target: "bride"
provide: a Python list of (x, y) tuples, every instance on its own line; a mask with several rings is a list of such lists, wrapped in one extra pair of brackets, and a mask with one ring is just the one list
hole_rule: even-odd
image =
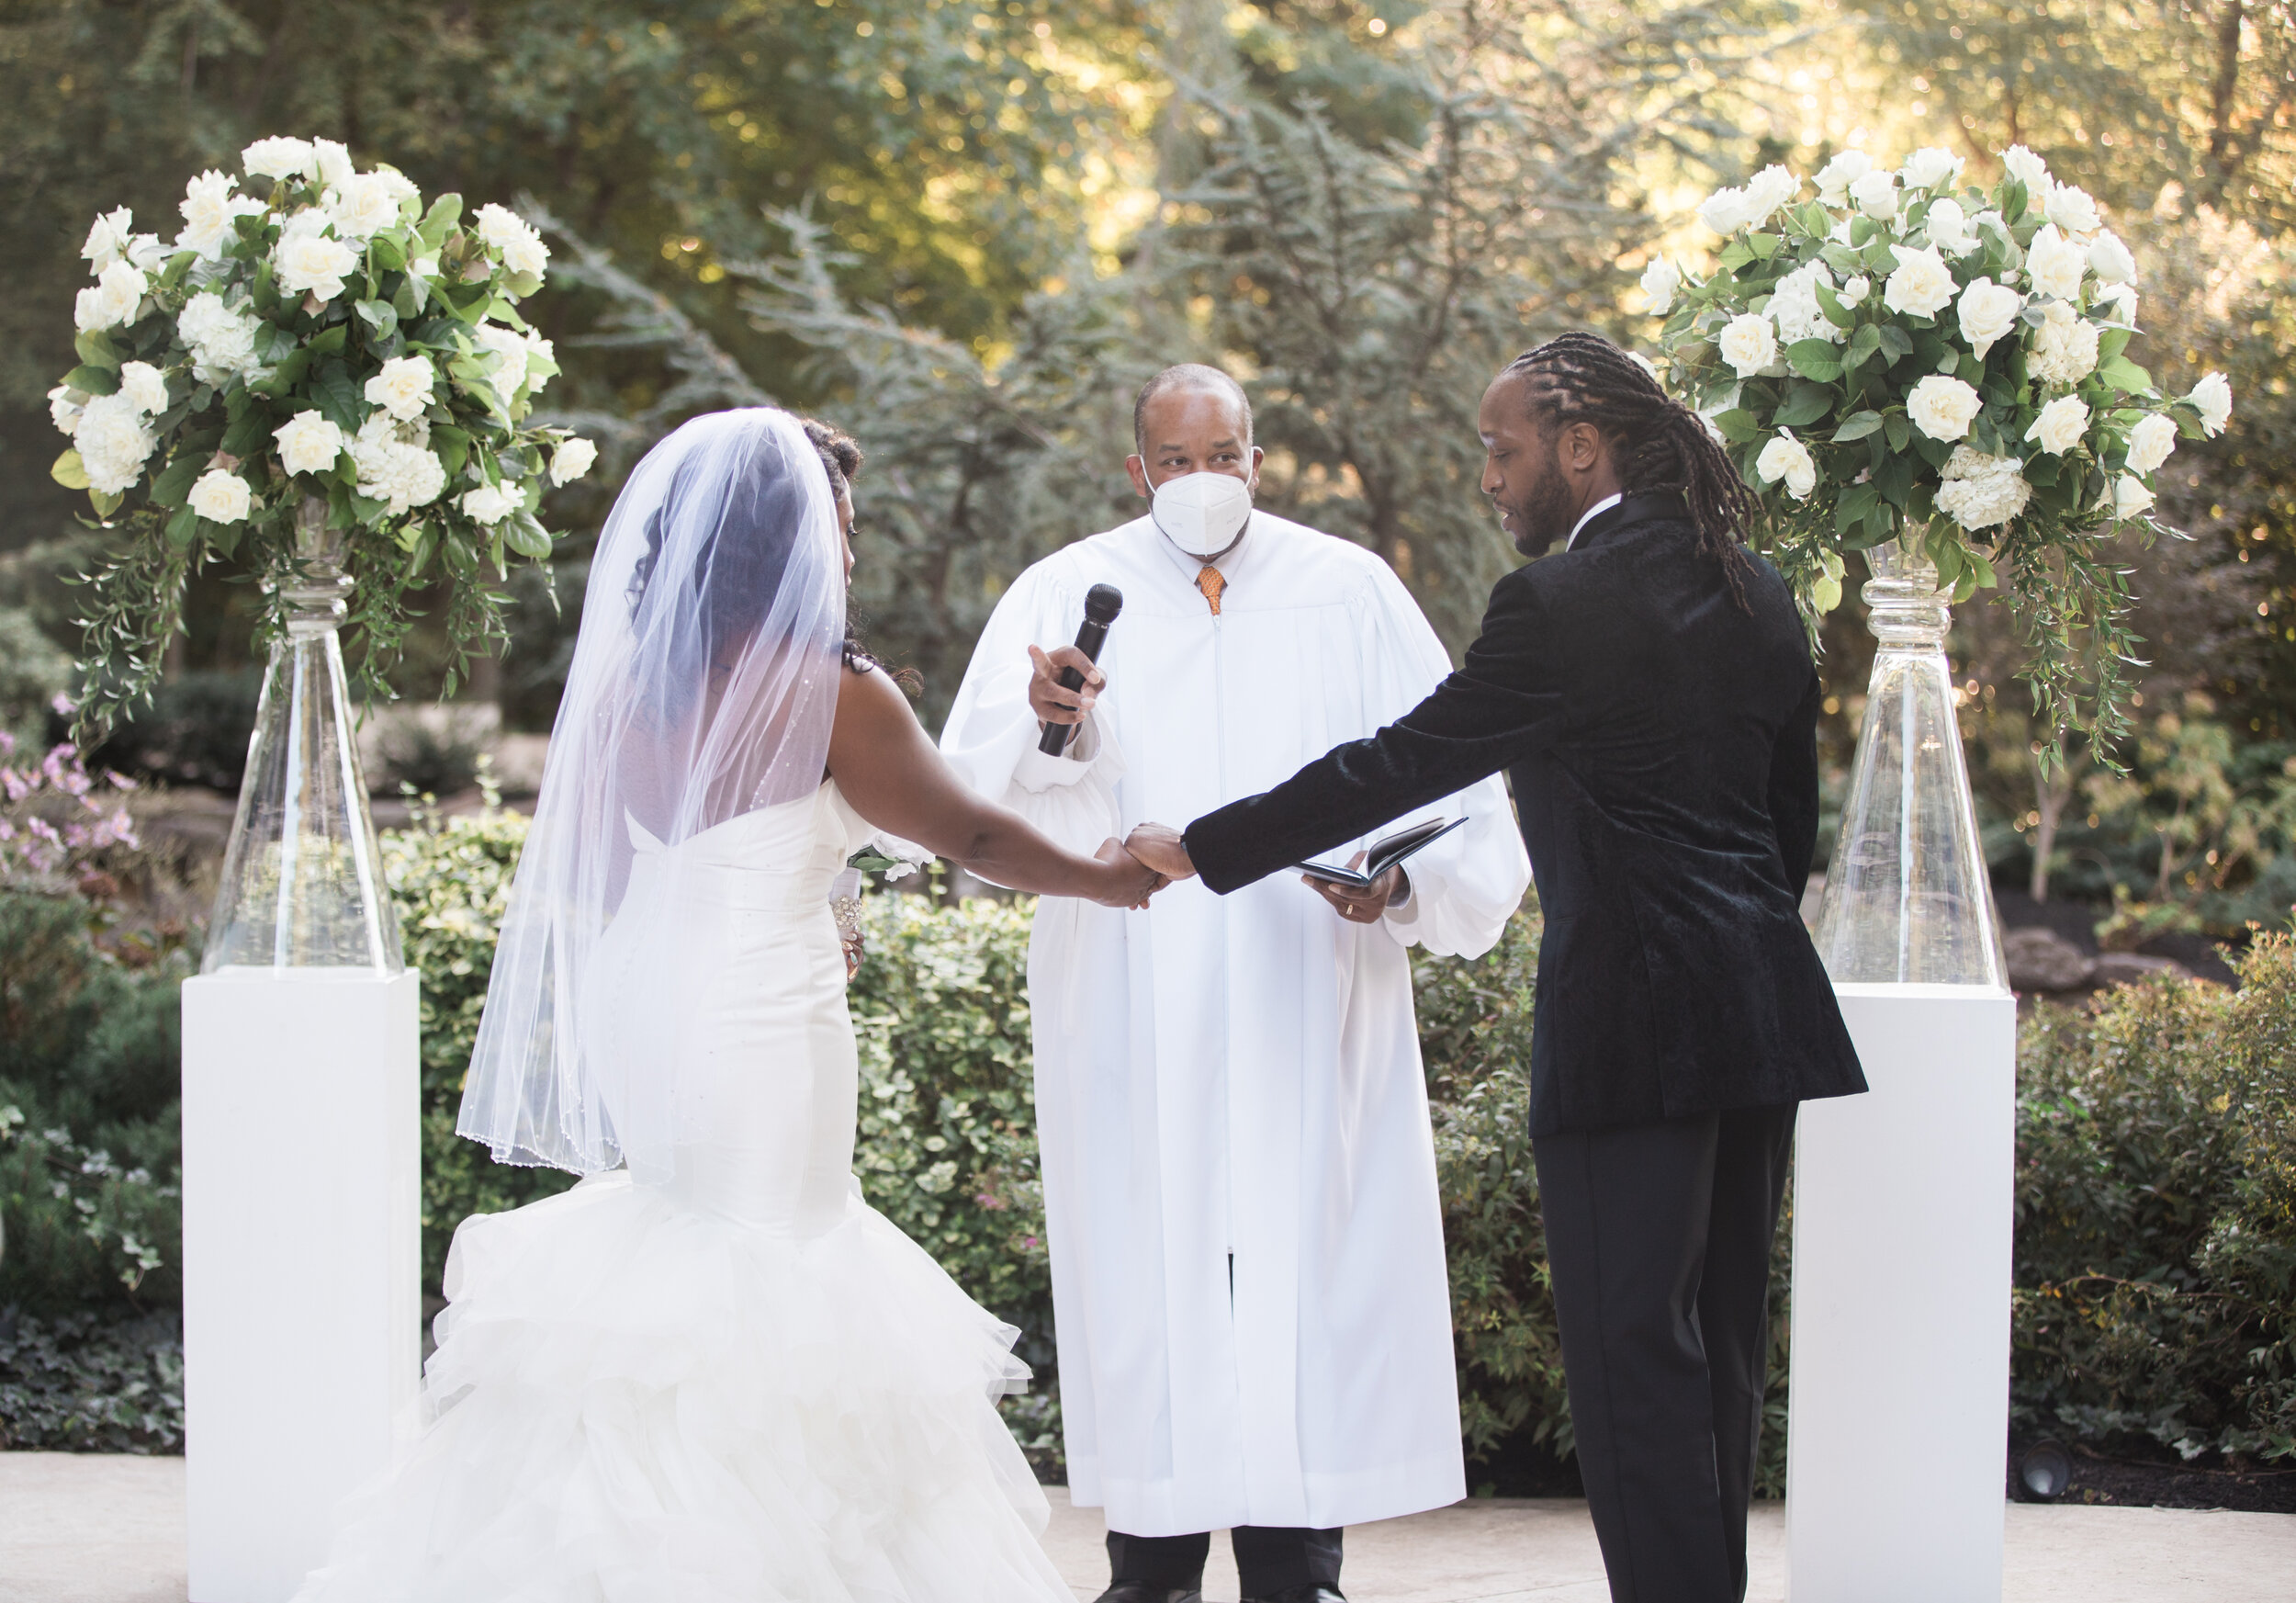
[(858, 1073), (828, 886), (855, 849), (879, 830), (914, 841), (1005, 886), (1133, 906), (1162, 883), (1110, 841), (1094, 860), (1063, 851), (1009, 812), (976, 798), (945, 768), (899, 690), (844, 634), (851, 504), (838, 467), (786, 412), (753, 408), (690, 421), (638, 464), (602, 532), (539, 802), (511, 897), (458, 1126), (504, 1162), (563, 1167), (587, 1177), (569, 1191), (515, 1212), (468, 1218), (456, 1233), (423, 1394), (426, 1425), (392, 1475), (349, 1508), (332, 1552), (298, 1597), (415, 1603), (1071, 1601), (1036, 1540), (1049, 1510), (993, 1404), (1028, 1374), (1008, 1349), (1017, 1334), (971, 1302), (929, 1256), (862, 1201), (851, 1175)]

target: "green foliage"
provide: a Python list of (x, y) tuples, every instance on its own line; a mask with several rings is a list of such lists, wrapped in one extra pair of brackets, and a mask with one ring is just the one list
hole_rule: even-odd
[(2013, 1404), (2021, 1423), (2088, 1436), (2145, 1435), (2190, 1457), (2211, 1451), (2296, 1458), (2296, 939), (2263, 935), (2241, 962), (2239, 990), (2167, 981), (2114, 991), (2089, 1015), (2045, 1006), (2026, 1022), (2021, 1054)]
[(188, 966), (179, 954), (141, 970), (129, 968), (97, 946), (90, 932), (90, 908), (76, 897), (0, 890), (0, 1225), (7, 1236), (0, 1264), (0, 1303), (43, 1312), (167, 1307), (180, 1295), (179, 1132), (176, 1109), (178, 1041), (176, 988)]
[(406, 963), (421, 970), (422, 1137), (423, 1169), (422, 1202), (423, 1278), (426, 1293), (436, 1294), (455, 1227), (470, 1214), (504, 1211), (565, 1190), (576, 1178), (557, 1169), (496, 1165), (486, 1148), (455, 1134), (462, 1092), (486, 995), (499, 930), (528, 820), (523, 814), (490, 807), (479, 815), (445, 818), (425, 809), (409, 829), (382, 836), (382, 864), (397, 903)]
[(82, 1312), (49, 1319), (0, 1315), (0, 1450), (154, 1453), (181, 1453), (184, 1440), (184, 1363), (179, 1316), (169, 1312), (120, 1321)]

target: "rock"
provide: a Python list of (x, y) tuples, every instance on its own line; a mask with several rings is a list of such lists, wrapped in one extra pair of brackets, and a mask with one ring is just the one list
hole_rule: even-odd
[(2165, 975), (2186, 979), (2192, 977), (2191, 971), (2172, 958), (2126, 952), (2112, 952), (2100, 954), (2094, 962), (2091, 981), (2099, 986), (2138, 983)]
[(2082, 988), (2091, 982), (2094, 964), (2078, 947), (2049, 929), (2030, 926), (2009, 931), (2003, 943), (2010, 986), (2019, 991), (2064, 991)]

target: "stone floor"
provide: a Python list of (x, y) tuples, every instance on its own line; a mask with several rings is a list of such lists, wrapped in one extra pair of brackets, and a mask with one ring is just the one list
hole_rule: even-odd
[[(184, 1603), (183, 1460), (0, 1452), (0, 1603)], [(2010, 1506), (2004, 1603), (2285, 1603), (2296, 1595), (2296, 1517), (2177, 1510)], [(1358, 1603), (1604, 1603), (1601, 1562), (1582, 1503), (1559, 1500), (1475, 1502), (1348, 1532), (1346, 1589)], [(1094, 1597), (1106, 1576), (1097, 1512), (1070, 1508), (1058, 1490), (1047, 1547), (1081, 1599)], [(1780, 1603), (1784, 1597), (1783, 1510), (1774, 1503), (1758, 1507), (1750, 1535), (1753, 1572), (1749, 1603)], [(1206, 1597), (1235, 1598), (1234, 1571), (1217, 1543)]]

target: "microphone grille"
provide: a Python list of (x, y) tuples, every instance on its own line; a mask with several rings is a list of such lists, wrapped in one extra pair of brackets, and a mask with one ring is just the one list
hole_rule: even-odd
[(1123, 603), (1121, 592), (1116, 587), (1106, 583), (1097, 583), (1090, 588), (1086, 598), (1085, 610), (1087, 619), (1104, 626), (1113, 621), (1120, 612)]

